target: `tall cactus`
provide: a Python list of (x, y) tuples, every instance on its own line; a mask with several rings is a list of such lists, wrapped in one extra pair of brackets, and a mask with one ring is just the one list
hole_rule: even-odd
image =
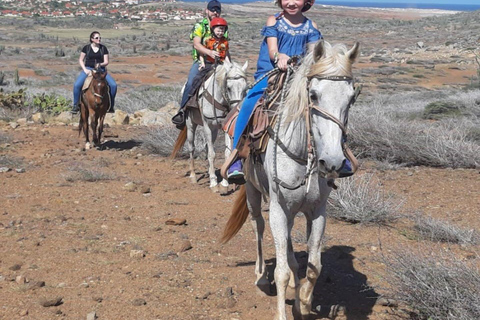
[(15, 70), (14, 77), (14, 84), (16, 85), (20, 85), (20, 80), (18, 68)]

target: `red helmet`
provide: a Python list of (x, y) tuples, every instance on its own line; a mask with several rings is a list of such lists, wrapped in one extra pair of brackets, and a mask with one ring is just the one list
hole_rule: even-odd
[(226, 32), (228, 29), (228, 25), (225, 19), (224, 19), (220, 17), (215, 17), (211, 20), (210, 24), (210, 28), (213, 30), (215, 26), (224, 26)]

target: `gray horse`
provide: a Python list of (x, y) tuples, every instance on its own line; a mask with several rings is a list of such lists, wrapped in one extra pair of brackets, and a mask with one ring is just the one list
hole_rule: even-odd
[[(200, 89), (198, 99), (198, 104), (200, 109), (187, 109), (186, 127), (180, 133), (178, 137), (172, 153), (171, 158), (174, 158), (187, 140), (190, 159), (190, 178), (192, 183), (197, 183), (197, 179), (194, 166), (195, 136), (195, 132), (198, 125), (203, 126), (204, 135), (207, 142), (209, 169), (210, 187), (213, 192), (218, 192), (218, 185), (214, 167), (215, 155), (214, 145), (218, 132), (222, 125), (224, 119), (229, 110), (237, 105), (244, 97), (247, 89), (246, 70), (248, 66), (248, 61), (242, 67), (235, 62), (231, 63), (225, 61), (222, 65), (218, 65), (214, 73), (208, 78)], [(225, 133), (225, 142), (226, 146), (225, 155), (226, 159), (230, 154), (231, 150), (231, 138)], [(228, 182), (224, 179), (221, 184), (224, 188), (228, 188)], [(220, 109), (214, 106), (220, 106)]]
[[(354, 100), (352, 65), (359, 52), (358, 42), (349, 50), (343, 45), (332, 46), (326, 42), (320, 41), (315, 46), (314, 50), (305, 57), (301, 65), (290, 80), (290, 86), (283, 103), (278, 112), (279, 121), (274, 127), (274, 135), (271, 139), (266, 151), (259, 160), (250, 158), (245, 161), (247, 183), (241, 189), (221, 240), (226, 243), (238, 232), (250, 213), (257, 238), (256, 285), (264, 290), (269, 287), (263, 255), (262, 246), (265, 223), (261, 213), (262, 195), (269, 196), (269, 219), (276, 250), (276, 268), (274, 274), (277, 291), (277, 303), (276, 320), (286, 320), (285, 299), (287, 285), (295, 288), (295, 303), (293, 313), (295, 319), (307, 319), (311, 311), (314, 287), (321, 270), (321, 241), (325, 230), (327, 200), (339, 172), (346, 161), (344, 139), (349, 108)], [(298, 275), (298, 263), (294, 255), (291, 236), (295, 214), (302, 212), (307, 220), (308, 254), (308, 264), (306, 272), (306, 281), (301, 284)]]

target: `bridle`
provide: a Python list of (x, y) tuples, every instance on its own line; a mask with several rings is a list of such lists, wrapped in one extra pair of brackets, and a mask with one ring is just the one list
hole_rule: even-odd
[[(100, 93), (95, 92), (94, 87), (95, 83), (99, 87), (102, 83), (106, 86), (104, 87), (108, 87), (105, 79), (98, 79), (93, 76), (92, 82), (90, 86), (90, 90), (92, 94), (96, 97), (100, 98), (101, 101), (98, 105), (95, 101), (95, 107), (97, 108), (103, 103), (104, 95), (98, 94)], [(108, 90), (104, 90), (107, 92), (108, 92)], [(98, 70), (97, 72), (99, 72)]]
[[(273, 179), (276, 183), (284, 188), (291, 190), (295, 190), (307, 183), (307, 193), (309, 188), (309, 182), (318, 161), (313, 137), (312, 124), (312, 110), (316, 110), (321, 116), (337, 124), (342, 132), (342, 150), (346, 153), (351, 153), (346, 145), (347, 135), (347, 131), (348, 115), (350, 107), (354, 104), (360, 93), (362, 86), (360, 85), (355, 88), (354, 94), (351, 98), (347, 106), (344, 123), (339, 119), (327, 111), (319, 107), (312, 102), (310, 97), (307, 105), (304, 110), (307, 133), (307, 159), (293, 158), (298, 162), (302, 162), (306, 163), (306, 171), (304, 177), (295, 185), (291, 185), (279, 179), (277, 175), (276, 160), (276, 146), (274, 149), (274, 170)], [(349, 76), (314, 76), (307, 79), (306, 91), (310, 91), (311, 83), (312, 79), (331, 81), (339, 81), (352, 82), (353, 87), (353, 77)], [(285, 152), (286, 148), (278, 139), (278, 132), (281, 119), (277, 119), (277, 128), (274, 132), (270, 132), (276, 145), (280, 145)], [(329, 173), (323, 172), (323, 177), (327, 179), (327, 184), (332, 188), (336, 189), (334, 182), (335, 174), (331, 178)], [(287, 69), (287, 77), (284, 83), (284, 87), (287, 85), (292, 66)], [(282, 104), (284, 97), (284, 92), (282, 92)], [(357, 164), (355, 163), (354, 171), (356, 171)]]

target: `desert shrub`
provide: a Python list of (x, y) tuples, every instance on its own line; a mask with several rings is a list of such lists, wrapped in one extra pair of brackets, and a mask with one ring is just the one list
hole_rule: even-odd
[(181, 90), (181, 85), (170, 85), (168, 86), (161, 86), (140, 88), (136, 88), (123, 95), (120, 95), (116, 103), (120, 109), (132, 114), (136, 111), (144, 109), (157, 110), (172, 102), (178, 102), (181, 98), (180, 94)]
[(26, 93), (25, 89), (18, 89), (18, 91), (4, 92), (3, 89), (0, 89), (0, 119), (8, 121), (18, 118), (23, 117), (27, 118), (31, 115), (32, 111), (30, 107), (25, 103), (26, 99)]
[(460, 108), (457, 106), (447, 102), (439, 101), (429, 103), (426, 107), (423, 114), (423, 118), (426, 119), (436, 120), (447, 117), (453, 117), (457, 116), (461, 114)]
[[(475, 96), (480, 94), (477, 90), (476, 94), (465, 94), (463, 100), (453, 100), (452, 104), (464, 106), (463, 117), (439, 120), (433, 123), (417, 119), (417, 115), (423, 111), (427, 99), (421, 100), (414, 94), (407, 94), (377, 97), (365, 105), (355, 105), (350, 116), (349, 127), (350, 132), (349, 141), (355, 152), (363, 157), (369, 157), (376, 160), (408, 165), (421, 165), (437, 167), (468, 168), (476, 168), (480, 162), (480, 145), (469, 138), (469, 133), (478, 128), (479, 123), (477, 114), (479, 108), (475, 103)], [(440, 92), (436, 99), (442, 95)]]
[(109, 180), (113, 180), (115, 177), (114, 175), (98, 170), (81, 167), (75, 167), (71, 169), (69, 173), (63, 176), (65, 180), (70, 182), (81, 181), (93, 182)]
[(23, 167), (24, 164), (23, 159), (23, 158), (7, 155), (0, 155), (0, 167), (17, 168)]
[(43, 112), (54, 115), (58, 115), (62, 112), (70, 110), (72, 103), (72, 101), (62, 96), (57, 95), (53, 93), (51, 94), (43, 93), (39, 95), (35, 95), (32, 100), (33, 100), (33, 107), (37, 109), (38, 111)]
[[(149, 127), (147, 133), (142, 137), (142, 141), (143, 147), (152, 153), (157, 154), (163, 156), (170, 156), (174, 146), (179, 133), (179, 130), (172, 126), (167, 126), (163, 127)], [(195, 142), (196, 150), (203, 150), (206, 144), (206, 142), (202, 130), (197, 130), (195, 136)], [(185, 145), (182, 151), (179, 152), (179, 156), (188, 156), (188, 151)]]
[(453, 225), (446, 221), (442, 221), (429, 216), (417, 215), (413, 218), (415, 222), (414, 228), (421, 239), (424, 239), (437, 242), (444, 242), (464, 244), (477, 244), (479, 241), (478, 233), (474, 229), (466, 230)]
[(480, 274), (477, 266), (479, 262), (478, 259), (467, 261), (461, 260), (450, 254), (433, 252), (429, 246), (418, 251), (409, 249), (392, 250), (390, 255), (384, 257), (383, 262), (387, 269), (387, 275), (384, 279), (389, 285), (389, 291), (392, 296), (408, 305), (419, 316), (415, 319), (442, 320), (465, 320), (480, 319)]
[(332, 192), (329, 202), (331, 209), (328, 215), (338, 219), (354, 223), (362, 223), (385, 224), (393, 221), (397, 219), (401, 216), (400, 211), (403, 204), (395, 199), (392, 194), (385, 192), (378, 181), (371, 174), (367, 174), (360, 176), (356, 176), (346, 179), (340, 179), (338, 189)]

